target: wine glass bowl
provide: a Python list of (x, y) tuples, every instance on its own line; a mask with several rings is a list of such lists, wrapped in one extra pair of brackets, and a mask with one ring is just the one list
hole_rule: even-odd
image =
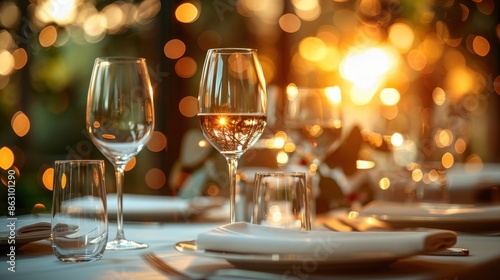
[(92, 141), (105, 157), (112, 163), (115, 170), (117, 199), (117, 235), (115, 239), (107, 244), (106, 250), (121, 250), (145, 248), (149, 245), (127, 240), (124, 235), (123, 224), (123, 211), (122, 207), (123, 195), (123, 180), (125, 167), (132, 157), (138, 154), (151, 137), (154, 129), (154, 109), (152, 88), (145, 58), (123, 57), (102, 57), (96, 59), (94, 64), (88, 94), (86, 117), (86, 128)]
[(306, 157), (313, 157), (308, 161), (322, 161), (324, 157), (330, 149), (333, 149), (340, 139), (343, 125), (341, 106), (341, 92), (338, 86), (323, 88), (305, 88), (287, 87), (287, 94), (284, 123), (287, 133), (293, 141), (297, 145), (303, 149), (302, 154)]
[(267, 98), (265, 81), (257, 55), (256, 50), (243, 48), (221, 48), (208, 50), (206, 55), (201, 78), (198, 99), (198, 117), (200, 126), (205, 137), (227, 160), (229, 172), (230, 204), (230, 222), (235, 223), (235, 185), (238, 160), (260, 137), (266, 125), (267, 115)]

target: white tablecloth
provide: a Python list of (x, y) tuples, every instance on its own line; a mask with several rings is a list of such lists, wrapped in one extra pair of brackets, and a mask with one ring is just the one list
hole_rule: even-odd
[[(207, 272), (216, 268), (232, 268), (224, 259), (216, 259), (193, 256), (178, 252), (172, 246), (179, 241), (195, 239), (199, 233), (204, 232), (221, 225), (221, 223), (168, 223), (164, 224), (148, 223), (125, 223), (125, 234), (130, 239), (148, 243), (150, 247), (142, 250), (122, 251), (107, 251), (99, 261), (88, 263), (63, 263), (57, 260), (53, 253), (48, 240), (37, 241), (16, 250), (15, 272), (9, 272), (6, 253), (1, 255), (0, 279), (5, 280), (14, 279), (18, 280), (41, 279), (61, 280), (116, 279), (167, 279), (167, 277), (149, 266), (141, 257), (142, 253), (149, 251), (155, 252), (162, 258), (180, 269), (186, 269), (192, 273), (198, 273)], [(350, 271), (344, 272), (329, 272), (328, 275), (315, 274), (290, 275), (282, 279), (442, 279), (446, 278), (453, 279), (456, 275), (460, 279), (495, 279), (500, 273), (500, 236), (459, 235), (456, 247), (464, 247), (471, 250), (470, 257), (418, 256), (398, 261), (383, 269)], [(110, 238), (114, 237), (116, 230), (115, 224), (110, 224)]]

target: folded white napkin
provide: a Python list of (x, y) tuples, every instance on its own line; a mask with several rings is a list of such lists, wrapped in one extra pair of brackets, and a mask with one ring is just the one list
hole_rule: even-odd
[[(50, 236), (50, 229), (51, 225), (50, 220), (50, 216), (46, 215), (39, 216), (37, 215), (26, 215), (28, 216), (23, 216), (13, 219), (9, 219), (6, 217), (0, 218), (0, 245), (12, 245), (14, 241), (16, 245), (20, 245), (39, 240), (49, 238)], [(15, 233), (15, 238), (11, 236), (13, 230)]]
[(196, 242), (197, 249), (229, 252), (263, 254), (323, 254), (328, 253), (331, 257), (360, 255), (364, 254), (386, 256), (399, 256), (404, 257), (418, 254), (434, 252), (455, 245), (457, 236), (455, 232), (443, 230), (387, 232), (344, 232), (322, 231), (300, 231), (270, 227), (240, 222), (222, 226), (198, 235)]

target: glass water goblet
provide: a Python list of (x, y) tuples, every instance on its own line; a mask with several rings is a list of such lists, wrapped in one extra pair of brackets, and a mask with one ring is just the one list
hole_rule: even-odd
[(154, 129), (154, 109), (152, 88), (145, 58), (123, 57), (103, 57), (95, 59), (88, 94), (86, 117), (86, 128), (93, 142), (97, 147), (112, 164), (115, 170), (117, 199), (117, 233), (116, 238), (107, 244), (106, 250), (121, 250), (147, 248), (147, 244), (135, 242), (125, 238), (123, 226), (123, 190), (124, 170), (126, 165), (133, 157), (139, 153), (150, 138)]
[(243, 48), (222, 48), (220, 49), (211, 49), (207, 52), (202, 72), (198, 98), (198, 117), (201, 128), (206, 139), (226, 158), (229, 174), (230, 200), (230, 222), (235, 223), (235, 207), (236, 199), (235, 188), (237, 167), (239, 158), (259, 139), (266, 125), (267, 117), (267, 103), (266, 85), (256, 50)]
[(341, 105), (342, 98), (340, 88), (337, 86), (322, 88), (298, 88), (293, 86), (287, 88), (287, 94), (285, 102), (284, 126), (287, 133), (295, 144), (300, 148), (299, 154), (305, 158), (309, 165), (309, 173), (312, 174), (308, 179), (313, 195), (309, 196), (314, 200), (317, 184), (314, 178), (316, 177), (317, 171), (328, 152), (336, 148), (340, 143), (341, 135), (343, 124)]

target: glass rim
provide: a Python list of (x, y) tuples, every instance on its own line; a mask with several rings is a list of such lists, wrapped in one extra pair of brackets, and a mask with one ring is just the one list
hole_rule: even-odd
[(261, 172), (256, 172), (255, 174), (256, 178), (258, 176), (263, 176), (282, 177), (288, 176), (293, 177), (299, 177), (306, 176), (306, 174), (305, 172), (297, 171), (265, 171)]
[(210, 53), (219, 53), (223, 54), (238, 53), (256, 53), (257, 51), (257, 49), (251, 48), (212, 48), (207, 51)]
[(142, 57), (126, 56), (101, 56), (103, 57), (97, 57), (96, 60), (97, 61), (116, 62), (114, 61), (145, 61), (146, 59)]
[(104, 163), (104, 160), (92, 159), (70, 159), (66, 160), (56, 160), (54, 161), (54, 165), (63, 164), (69, 164), (73, 165), (73, 164), (77, 165), (94, 164), (99, 164)]

